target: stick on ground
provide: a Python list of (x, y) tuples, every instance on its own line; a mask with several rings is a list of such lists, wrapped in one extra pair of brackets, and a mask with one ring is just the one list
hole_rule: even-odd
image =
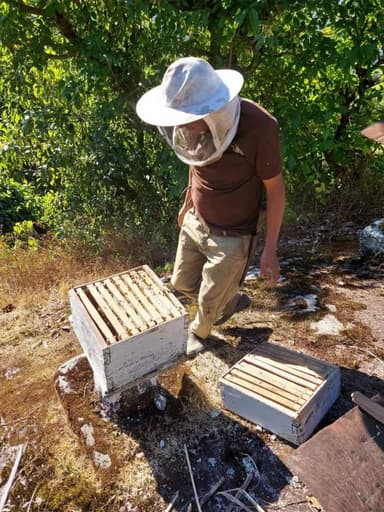
[(39, 487), (39, 485), (37, 485), (34, 490), (31, 497), (29, 502), (28, 505), (27, 512), (30, 512), (32, 509), (33, 502), (37, 491)]
[[(249, 472), (245, 480), (238, 490), (237, 491), (235, 497), (238, 501), (241, 495), (241, 491), (247, 489), (254, 476), (253, 472)], [(233, 508), (233, 503), (235, 503), (236, 502), (232, 502), (226, 510), (226, 512), (231, 512)]]
[(258, 512), (265, 512), (265, 511), (250, 495), (243, 489), (242, 488), (241, 492), (248, 500), (249, 501), (253, 504), (257, 511)]
[(241, 501), (234, 496), (233, 496), (229, 493), (225, 491), (223, 491), (219, 493), (218, 494), (222, 495), (228, 499), (230, 501), (235, 504), (239, 507), (246, 512), (255, 512), (252, 510), (241, 502)]
[(179, 491), (178, 490), (172, 499), (170, 503), (165, 511), (166, 512), (171, 512), (173, 508), (173, 507), (177, 500), (179, 495)]
[(224, 483), (225, 479), (224, 477), (221, 477), (219, 481), (211, 487), (211, 489), (202, 497), (200, 502), (201, 506), (205, 504), (216, 492), (221, 486)]
[(11, 472), (7, 481), (3, 489), (3, 491), (0, 497), (0, 512), (2, 512), (7, 501), (9, 492), (10, 491), (17, 474), (18, 467), (25, 448), (25, 444), (21, 444), (23, 445), (18, 445), (15, 460)]
[(202, 511), (199, 500), (195, 483), (191, 466), (188, 451), (186, 445), (184, 445), (184, 449), (191, 480), (194, 493), (197, 507), (199, 512), (203, 512)]

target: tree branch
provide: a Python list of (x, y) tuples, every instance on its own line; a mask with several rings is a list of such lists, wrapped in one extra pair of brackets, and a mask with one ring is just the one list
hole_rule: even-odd
[(40, 16), (46, 16), (46, 14), (45, 10), (37, 7), (31, 6), (19, 1), (9, 0), (4, 0), (5, 2), (6, 3), (12, 7), (16, 7), (17, 8), (23, 12)]
[(76, 42), (81, 41), (81, 38), (79, 37), (71, 23), (65, 17), (63, 13), (60, 13), (56, 11), (54, 18), (58, 28), (62, 35), (72, 42)]
[(67, 52), (63, 54), (52, 54), (45, 52), (44, 51), (44, 56), (49, 59), (58, 60), (64, 60), (70, 58), (72, 58), (76, 56), (75, 52), (67, 51), (69, 52)]

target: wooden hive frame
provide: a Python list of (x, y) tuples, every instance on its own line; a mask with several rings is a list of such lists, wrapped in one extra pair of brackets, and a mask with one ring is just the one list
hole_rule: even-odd
[(296, 352), (272, 343), (266, 343), (258, 346), (253, 352), (249, 353), (224, 374), (220, 381), (220, 385), (223, 403), (226, 408), (255, 423), (296, 444), (300, 444), (309, 437), (321, 419), (336, 399), (340, 391), (340, 372), (338, 367), (304, 354)]
[(75, 287), (69, 292), (74, 330), (94, 371), (96, 387), (104, 394), (168, 366), (185, 351), (186, 342), (187, 314), (183, 306), (148, 266), (144, 265), (121, 273)]

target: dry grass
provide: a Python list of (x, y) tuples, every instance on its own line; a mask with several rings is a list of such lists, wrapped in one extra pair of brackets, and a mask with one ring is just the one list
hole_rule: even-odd
[(0, 377), (1, 381), (0, 404), (1, 429), (7, 444), (27, 443), (27, 450), (23, 460), (23, 477), (15, 488), (19, 504), (26, 507), (35, 489), (35, 506), (30, 510), (70, 512), (89, 510), (99, 494), (103, 492), (100, 479), (88, 457), (81, 452), (73, 433), (68, 427), (65, 411), (57, 400), (53, 384), (53, 377), (59, 365), (82, 351), (67, 322), (70, 312), (67, 292), (72, 286), (121, 271), (136, 263), (130, 258), (118, 258), (111, 255), (95, 256), (82, 250), (81, 257), (70, 248), (61, 243), (47, 243), (35, 250), (21, 248), (9, 248), (4, 242), (0, 242)]
[(65, 296), (69, 288), (77, 284), (125, 270), (130, 266), (135, 264), (132, 258), (118, 258), (111, 255), (107, 256), (95, 256), (91, 254), (84, 254), (80, 257), (62, 243), (50, 243), (35, 250), (30, 250), (23, 248), (10, 248), (0, 241), (0, 309), (10, 304), (21, 301), (26, 305), (31, 305), (41, 298), (46, 299), (52, 292), (61, 297)]

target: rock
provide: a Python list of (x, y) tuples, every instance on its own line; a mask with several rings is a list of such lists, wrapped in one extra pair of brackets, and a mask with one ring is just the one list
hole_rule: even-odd
[(166, 407), (167, 403), (166, 397), (163, 395), (159, 393), (155, 396), (154, 400), (154, 404), (156, 408), (160, 411), (164, 411)]
[(314, 312), (318, 309), (317, 305), (317, 296), (314, 294), (308, 294), (306, 295), (300, 295), (293, 298), (288, 301), (288, 306), (296, 312), (301, 314), (305, 313)]
[(111, 465), (111, 459), (109, 455), (94, 451), (93, 457), (95, 465), (101, 469), (108, 469)]
[(76, 356), (75, 356), (64, 363), (57, 370), (58, 374), (64, 375), (68, 373), (68, 371), (72, 370), (86, 358), (85, 354), (81, 354)]
[(362, 257), (376, 256), (384, 254), (384, 219), (378, 219), (363, 229), (360, 234), (360, 253)]
[(231, 467), (229, 467), (226, 471), (226, 475), (230, 478), (234, 478), (234, 477), (236, 473), (235, 469)]
[(57, 378), (56, 382), (58, 386), (58, 387), (63, 394), (67, 394), (74, 393), (74, 391), (71, 386), (67, 379), (63, 376), (61, 375)]
[(289, 483), (290, 486), (295, 489), (300, 489), (304, 487), (304, 485), (296, 475), (292, 477)]
[(8, 380), (12, 379), (20, 370), (20, 368), (9, 368), (5, 371), (4, 376), (6, 380)]
[(94, 446), (95, 442), (94, 435), (93, 437), (94, 431), (94, 429), (92, 424), (84, 424), (80, 429), (84, 436), (85, 440), (87, 446)]
[(324, 318), (317, 322), (312, 322), (310, 325), (311, 328), (316, 331), (316, 334), (323, 335), (338, 335), (344, 328), (343, 324), (337, 320), (335, 316), (331, 314), (327, 314)]

